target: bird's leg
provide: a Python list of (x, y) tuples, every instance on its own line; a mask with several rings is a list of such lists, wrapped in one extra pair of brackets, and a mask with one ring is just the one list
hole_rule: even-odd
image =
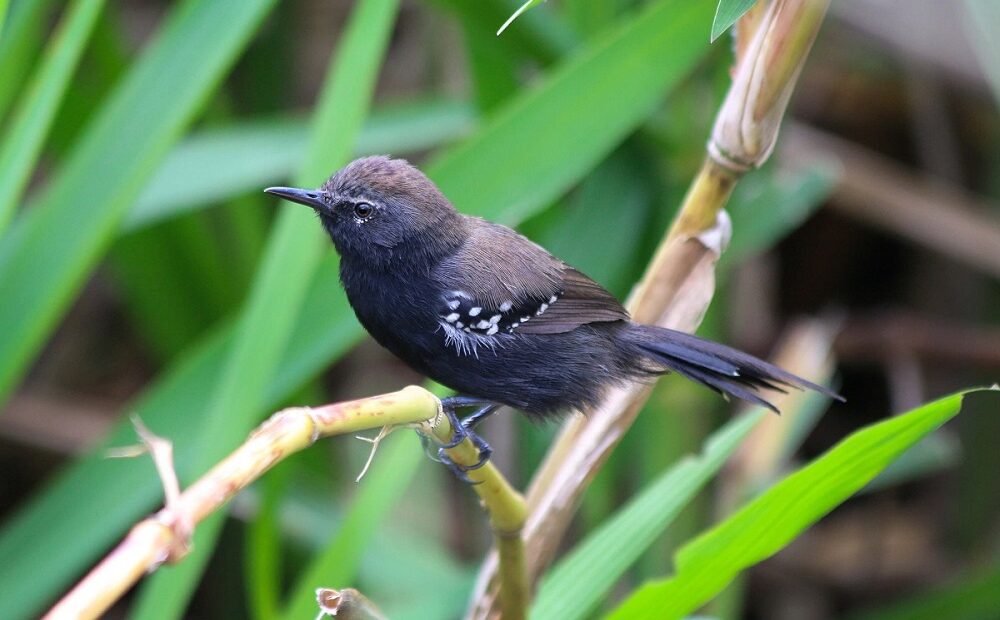
[[(468, 483), (473, 482), (467, 477), (467, 472), (484, 466), (492, 453), (492, 449), (486, 441), (471, 429), (499, 408), (499, 404), (479, 398), (463, 396), (454, 396), (442, 399), (442, 408), (451, 423), (454, 432), (452, 440), (440, 447), (438, 451), (438, 460), (444, 464), (461, 480)], [(475, 464), (467, 466), (456, 463), (447, 455), (445, 451), (458, 445), (467, 437), (476, 448), (479, 454), (479, 459)], [(464, 420), (460, 419), (455, 410), (460, 407), (479, 407), (474, 413)]]

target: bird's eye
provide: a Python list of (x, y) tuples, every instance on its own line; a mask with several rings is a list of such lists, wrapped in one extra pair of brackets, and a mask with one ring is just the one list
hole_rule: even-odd
[(364, 202), (359, 202), (354, 205), (353, 210), (356, 217), (360, 219), (366, 219), (371, 216), (374, 211), (374, 207), (370, 203)]

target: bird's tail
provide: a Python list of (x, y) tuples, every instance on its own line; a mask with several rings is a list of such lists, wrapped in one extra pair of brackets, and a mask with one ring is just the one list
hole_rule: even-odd
[(628, 331), (628, 338), (640, 357), (650, 364), (646, 369), (656, 373), (672, 371), (708, 387), (719, 393), (725, 394), (778, 411), (776, 407), (761, 396), (759, 392), (764, 389), (786, 392), (788, 387), (811, 389), (841, 401), (844, 399), (834, 392), (781, 369), (769, 363), (735, 349), (682, 332), (648, 325), (633, 324)]

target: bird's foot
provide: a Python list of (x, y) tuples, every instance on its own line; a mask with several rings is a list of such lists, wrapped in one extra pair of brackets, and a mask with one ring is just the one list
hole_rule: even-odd
[[(458, 479), (470, 484), (476, 484), (468, 477), (467, 472), (483, 467), (489, 459), (492, 453), (492, 448), (481, 436), (474, 432), (473, 428), (486, 417), (499, 408), (499, 404), (470, 397), (456, 396), (443, 399), (442, 404), (443, 411), (450, 421), (453, 431), (452, 439), (447, 443), (440, 446), (437, 452), (437, 460), (447, 466)], [(467, 437), (478, 451), (478, 461), (470, 466), (457, 463), (449, 457), (446, 451), (457, 446), (463, 442)], [(455, 410), (460, 407), (479, 407), (474, 413), (464, 420), (459, 418)]]

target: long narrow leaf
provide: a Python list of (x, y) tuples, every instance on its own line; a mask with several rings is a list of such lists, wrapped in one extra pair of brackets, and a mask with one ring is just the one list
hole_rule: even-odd
[(647, 618), (661, 620), (680, 618), (694, 611), (724, 589), (739, 572), (769, 557), (787, 545), (803, 531), (862, 488), (912, 445), (959, 413), (965, 392), (946, 397), (853, 433), (825, 454), (783, 480), (723, 522), (681, 548), (676, 557), (676, 575), (664, 581), (650, 583), (640, 588), (609, 616), (615, 620)]
[(9, 7), (6, 19), (0, 32), (0, 76), (4, 76), (0, 81), (0, 119), (4, 119), (10, 103), (20, 90), (24, 80), (30, 74), (35, 56), (39, 53), (53, 0), (22, 0)]
[(20, 103), (0, 146), (0, 205), (0, 234), (2, 234), (25, 187), (41, 151), (44, 140), (99, 14), (104, 4), (104, 0), (76, 0), (67, 6), (63, 19), (56, 34), (51, 40), (44, 59)]
[(56, 179), (34, 207), (17, 220), (0, 244), (0, 317), (4, 329), (0, 339), (0, 400), (10, 391), (98, 259), (134, 198), (248, 41), (274, 0), (248, 0), (236, 4), (223, 0), (188, 0), (172, 12), (168, 23), (104, 105), (90, 125)]
[(5, 24), (8, 10), (9, 0), (0, 0), (0, 37), (2, 37), (4, 24)]
[(537, 599), (531, 610), (531, 618), (557, 618), (569, 620), (586, 617), (607, 594), (624, 572), (628, 569), (701, 489), (710, 481), (753, 428), (767, 413), (761, 409), (731, 420), (706, 440), (703, 454), (682, 459), (652, 483), (581, 543), (546, 576), (542, 583)]
[(718, 4), (715, 17), (713, 21), (711, 32), (711, 40), (713, 42), (727, 30), (744, 14), (754, 5), (757, 0), (718, 0)]

